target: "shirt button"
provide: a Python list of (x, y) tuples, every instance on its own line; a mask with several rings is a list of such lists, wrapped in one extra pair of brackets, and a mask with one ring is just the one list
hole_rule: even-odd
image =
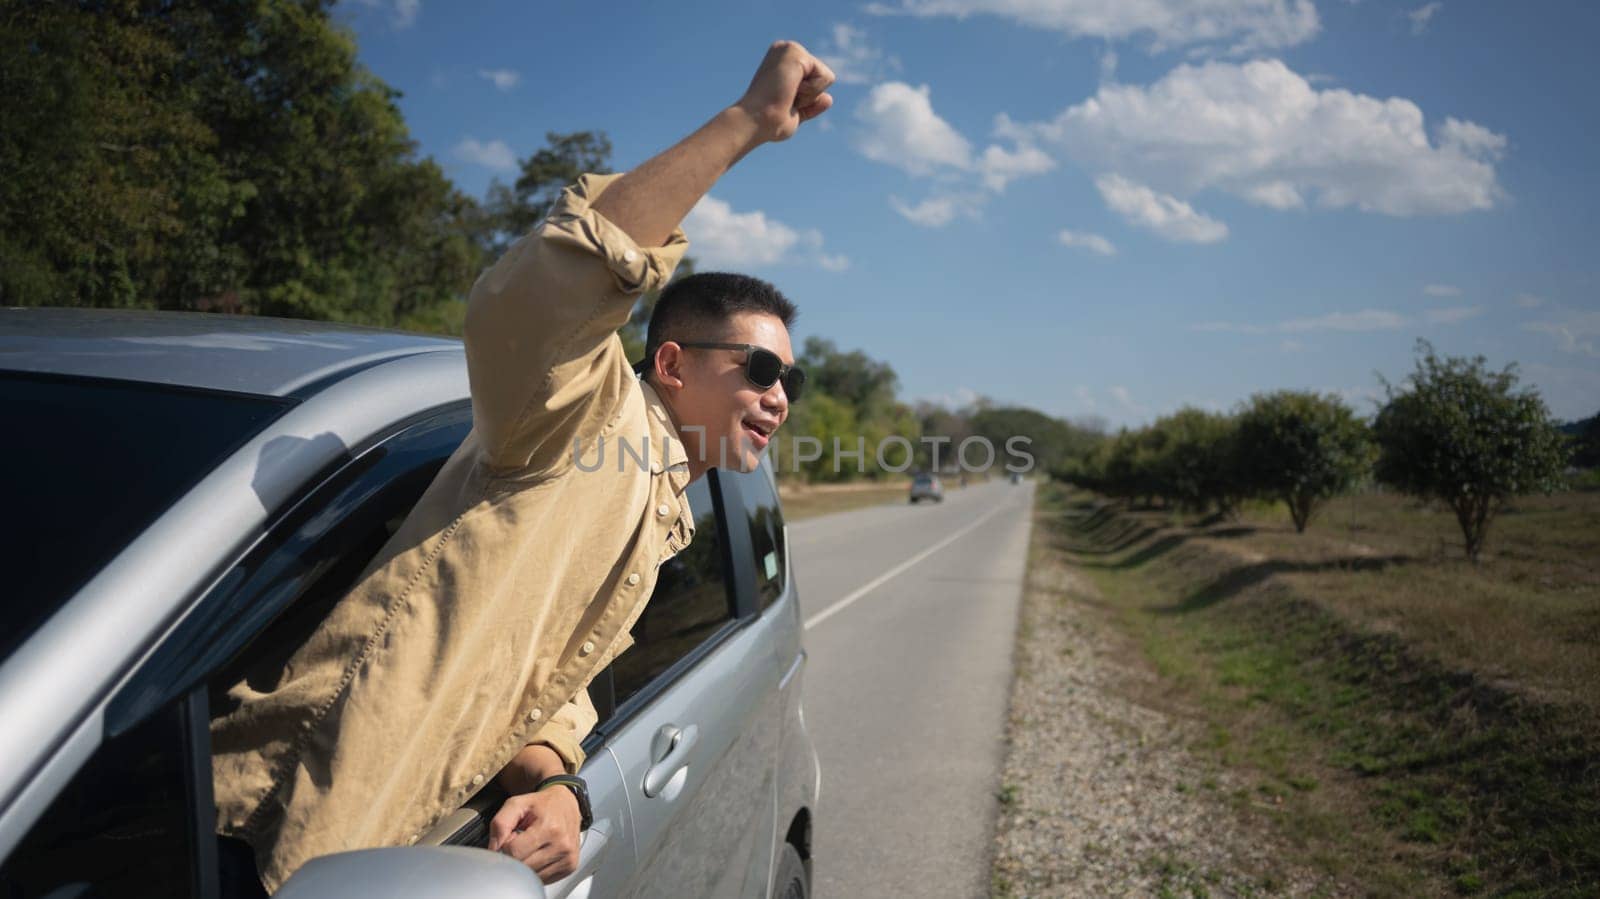
[(636, 261), (638, 257), (638, 253), (632, 249), (628, 249), (623, 254), (623, 258), (626, 263), (632, 263)]
[(626, 580), (627, 584), (631, 586), (636, 586), (641, 580), (639, 573), (630, 573)]
[(655, 462), (651, 463), (651, 473), (658, 474), (662, 471), (662, 467), (659, 462)]
[(474, 786), (480, 785), (484, 782), (485, 778), (482, 774), (478, 774), (473, 777), (472, 782)]
[(595, 648), (595, 644), (591, 641), (585, 641), (580, 648), (580, 655), (587, 655), (593, 652)]
[(658, 506), (656, 510), (658, 517), (664, 517), (669, 513), (669, 508), (667, 504), (663, 503)]
[(536, 722), (541, 718), (542, 714), (540, 709), (535, 708), (528, 713), (528, 720)]

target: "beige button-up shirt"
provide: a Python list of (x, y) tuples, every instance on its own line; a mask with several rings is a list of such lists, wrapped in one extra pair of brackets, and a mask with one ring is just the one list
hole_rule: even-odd
[[(655, 391), (632, 374), (617, 332), (642, 292), (665, 284), (688, 244), (680, 229), (660, 248), (643, 248), (589, 205), (617, 176), (585, 176), (565, 193), (546, 219), (479, 278), (470, 295), (465, 336), (474, 418), (472, 431), (365, 574), (292, 657), (275, 683), (242, 680), (228, 691), (237, 706), (211, 723), (217, 830), (252, 843), (265, 887), (273, 891), (308, 858), (336, 851), (407, 843), (466, 800), (528, 743), (546, 742), (574, 772), (584, 759), (578, 744), (597, 720), (585, 686), (631, 640), (628, 633), (652, 592), (659, 565), (691, 541), (694, 521), (684, 494), (690, 476), (677, 430)], [(600, 440), (606, 440), (605, 464), (593, 471)], [(647, 462), (634, 461), (648, 441)]]

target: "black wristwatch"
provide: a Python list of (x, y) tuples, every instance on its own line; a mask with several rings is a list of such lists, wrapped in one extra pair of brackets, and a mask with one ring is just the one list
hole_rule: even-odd
[(586, 784), (582, 778), (576, 775), (560, 774), (542, 780), (535, 787), (533, 792), (539, 792), (551, 786), (561, 785), (570, 788), (577, 800), (580, 811), (581, 821), (580, 832), (588, 830), (593, 823), (593, 815)]

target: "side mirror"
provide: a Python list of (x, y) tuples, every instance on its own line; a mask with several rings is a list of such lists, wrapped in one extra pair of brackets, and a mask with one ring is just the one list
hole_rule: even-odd
[(275, 895), (276, 899), (443, 899), (447, 897), (472, 896), (478, 899), (545, 899), (543, 883), (529, 868), (508, 856), (478, 848), (451, 846), (417, 846), (359, 850), (322, 856), (309, 861), (289, 878)]

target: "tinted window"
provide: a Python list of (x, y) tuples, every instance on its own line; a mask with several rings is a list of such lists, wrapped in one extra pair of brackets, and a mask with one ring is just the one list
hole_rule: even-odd
[[(77, 896), (112, 897), (184, 897), (196, 895), (196, 845), (200, 831), (196, 817), (190, 734), (184, 703), (175, 703), (116, 739), (104, 743), (66, 787), (0, 868), (0, 897)], [(209, 835), (211, 820), (207, 819), (204, 832)]]
[(611, 664), (615, 705), (619, 706), (695, 649), (735, 616), (724, 570), (719, 529), (708, 486), (709, 476), (691, 484), (686, 494), (695, 517), (696, 535), (687, 548), (661, 565), (654, 593), (630, 632), (635, 643)]
[(8, 655), (86, 581), (200, 478), (288, 407), (288, 400), (111, 380), (5, 373), (0, 376), (0, 409), (4, 409), (5, 437), (0, 440), (0, 471), (4, 471), (4, 524), (0, 524), (0, 566), (9, 573), (5, 601), (0, 607), (0, 659)]
[(212, 679), (211, 713), (217, 717), (232, 710), (226, 689), (245, 679), (264, 690), (277, 680), (290, 656), (311, 634), (385, 546), (470, 429), (470, 410), (462, 407), (411, 426), (366, 453), (331, 478), (275, 526), (272, 535), (227, 574), (203, 604), (203, 612), (190, 617), (169, 641), (184, 668), (151, 668), (150, 691), (123, 691), (141, 697), (172, 683), (184, 683), (228, 660), (245, 638), (267, 628)]
[(744, 508), (742, 517), (750, 533), (760, 608), (765, 609), (775, 602), (782, 594), (786, 569), (786, 548), (783, 543), (783, 520), (780, 506), (769, 471), (764, 467), (752, 473), (737, 475), (739, 492)]

